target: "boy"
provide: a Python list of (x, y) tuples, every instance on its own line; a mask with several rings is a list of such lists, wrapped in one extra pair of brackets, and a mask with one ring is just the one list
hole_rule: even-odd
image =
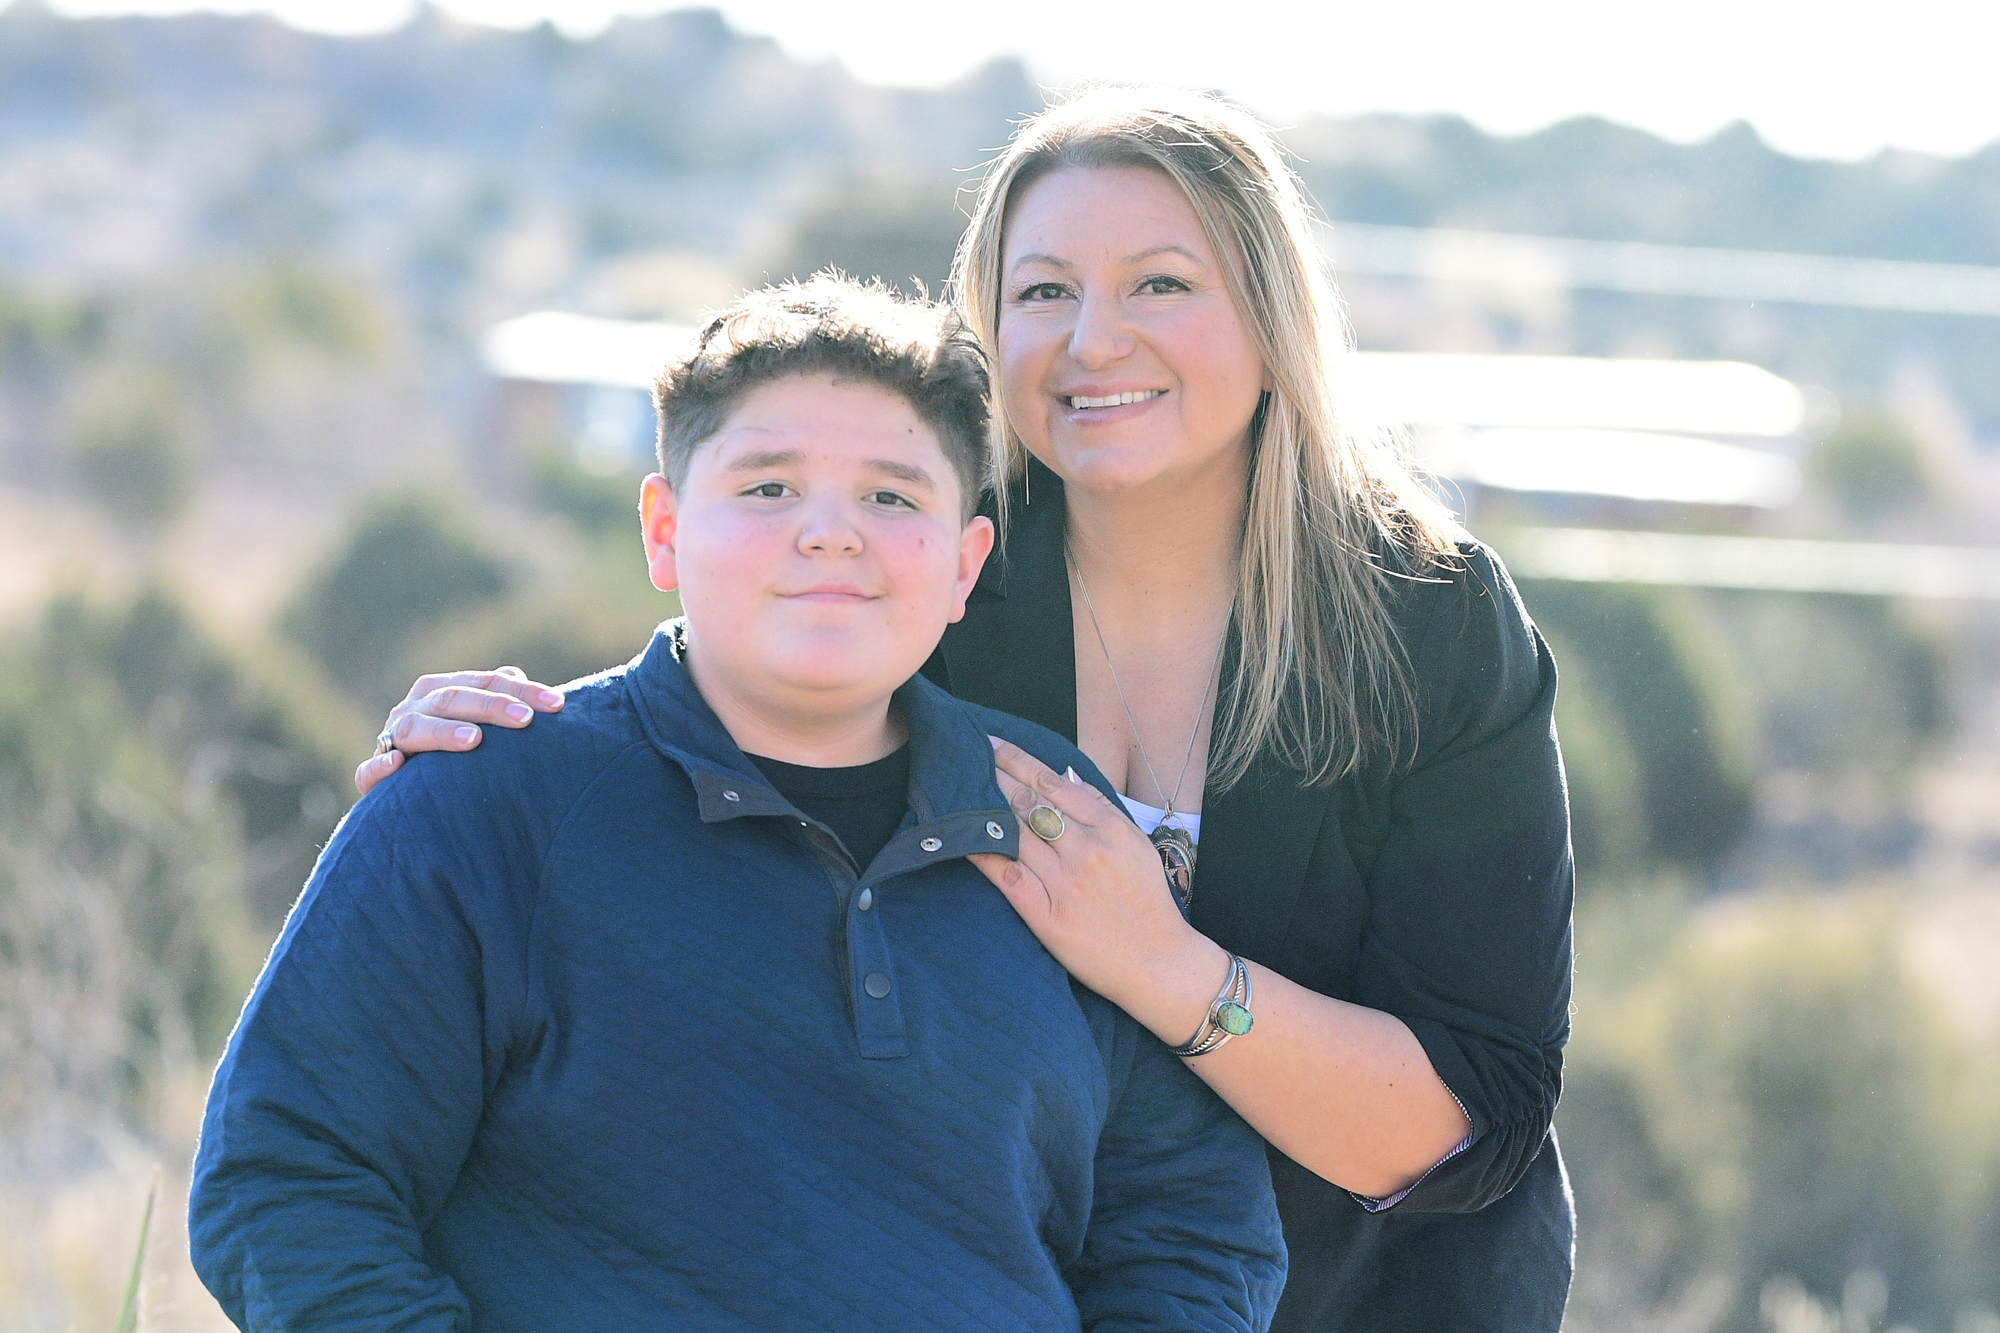
[(651, 578), (685, 608), (632, 665), (573, 685), (563, 712), (452, 763), (421, 763), (359, 804), (330, 843), (248, 1003), (212, 1086), (189, 1207), (195, 1264), (244, 1329), (1263, 1329), (1283, 1280), (1283, 1254), (1261, 1143), (1155, 1040), (1065, 974), (964, 856), (1017, 850), (1018, 828), (993, 779), (989, 732), (1104, 784), (1080, 753), (1041, 728), (951, 699), (917, 674), (976, 580), (994, 530), (973, 512), (985, 429), (986, 376), (977, 346), (940, 309), (824, 277), (743, 298), (657, 383), (661, 473), (646, 480), (640, 510)]

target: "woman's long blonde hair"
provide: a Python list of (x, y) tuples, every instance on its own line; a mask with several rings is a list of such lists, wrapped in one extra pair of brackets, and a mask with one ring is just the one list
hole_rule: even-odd
[[(1455, 551), (1449, 516), (1417, 482), (1388, 436), (1353, 432), (1341, 420), (1335, 387), (1340, 359), (1351, 351), (1351, 337), (1326, 264), (1314, 240), (1312, 206), (1270, 131), (1248, 114), (1212, 97), (1163, 89), (1099, 89), (1051, 107), (1025, 122), (986, 173), (954, 264), (953, 294), (989, 352), (998, 348), (1003, 233), (1010, 202), (1025, 186), (1062, 167), (1142, 166), (1177, 181), (1195, 210), (1273, 385), (1252, 419), (1250, 471), (1235, 618), (1240, 637), (1238, 666), (1220, 703), (1208, 773), (1217, 788), (1233, 785), (1266, 750), (1316, 785), (1335, 781), (1376, 755), (1391, 759), (1415, 747), (1416, 703), (1409, 670), (1387, 606), (1386, 581), (1436, 568)], [(990, 474), (1005, 531), (1009, 487), (1023, 477), (1029, 457), (996, 392)]]

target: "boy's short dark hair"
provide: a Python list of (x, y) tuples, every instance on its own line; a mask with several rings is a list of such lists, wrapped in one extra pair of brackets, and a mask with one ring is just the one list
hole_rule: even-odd
[(791, 376), (829, 373), (838, 379), (872, 383), (905, 399), (938, 440), (962, 487), (962, 519), (969, 520), (977, 506), (986, 471), (989, 379), (986, 357), (975, 336), (946, 304), (903, 297), (876, 281), (862, 283), (831, 271), (746, 293), (704, 325), (690, 353), (669, 363), (654, 380), (654, 401), (659, 422), (657, 450), (661, 473), (677, 488), (683, 483), (693, 451), (720, 431), (743, 397), (758, 386)]

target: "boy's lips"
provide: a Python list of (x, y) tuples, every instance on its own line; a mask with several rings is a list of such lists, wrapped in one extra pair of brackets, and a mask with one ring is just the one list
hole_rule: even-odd
[(793, 592), (779, 594), (789, 600), (832, 603), (855, 602), (874, 600), (875, 595), (853, 585), (823, 585)]

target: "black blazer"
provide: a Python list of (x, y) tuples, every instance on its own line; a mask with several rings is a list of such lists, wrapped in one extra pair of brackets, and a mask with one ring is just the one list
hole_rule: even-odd
[[(1567, 1181), (1551, 1128), (1569, 1023), (1573, 875), (1564, 784), (1553, 724), (1555, 665), (1496, 556), (1467, 537), (1458, 570), (1395, 582), (1391, 610), (1413, 670), (1421, 724), (1414, 759), (1377, 763), (1330, 786), (1310, 788), (1270, 755), (1230, 790), (1205, 792), (1191, 919), (1215, 941), (1319, 992), (1395, 1014), (1408, 1024), (1473, 1124), (1472, 1140), (1388, 1209), (1356, 1198), (1271, 1149), (1271, 1163), (1291, 1258), (1291, 1275), (1273, 1330), (1557, 1331), (1572, 1271), (1573, 1214)], [(925, 672), (960, 697), (1035, 721), (1074, 741), (1077, 734), (1073, 624), (1063, 552), (1064, 504), (1060, 479), (1035, 463), (1027, 490), (1014, 493), (1006, 553), (995, 555)]]

